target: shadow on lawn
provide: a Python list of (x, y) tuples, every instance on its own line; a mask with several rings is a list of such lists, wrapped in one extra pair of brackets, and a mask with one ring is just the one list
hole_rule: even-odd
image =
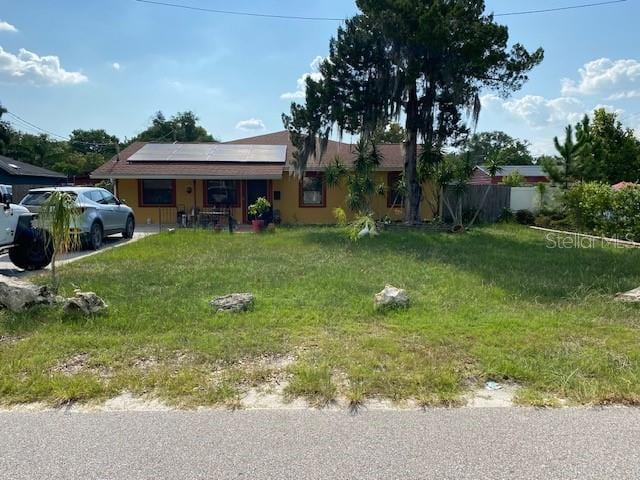
[(640, 286), (640, 250), (596, 246), (589, 248), (551, 248), (555, 243), (541, 233), (518, 226), (507, 225), (481, 228), (461, 235), (443, 233), (403, 232), (386, 232), (378, 238), (352, 242), (337, 230), (320, 230), (303, 234), (303, 241), (350, 251), (372, 254), (381, 258), (392, 256), (413, 258), (421, 262), (437, 262), (479, 276), (486, 282), (513, 293), (542, 301), (557, 301), (569, 298), (583, 298), (590, 294), (610, 295)]

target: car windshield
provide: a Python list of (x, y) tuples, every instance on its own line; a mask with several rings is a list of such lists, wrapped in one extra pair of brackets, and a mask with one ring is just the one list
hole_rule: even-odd
[[(21, 203), (22, 205), (37, 206), (42, 206), (51, 195), (52, 191), (44, 191), (42, 192), (31, 192), (27, 194), (24, 198)], [(77, 194), (73, 192), (67, 192), (75, 201), (77, 197)]]

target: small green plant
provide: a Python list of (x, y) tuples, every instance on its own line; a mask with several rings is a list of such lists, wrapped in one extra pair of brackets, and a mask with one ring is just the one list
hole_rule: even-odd
[(547, 200), (546, 198), (548, 189), (547, 184), (543, 183), (538, 183), (534, 186), (538, 195), (538, 207), (539, 211), (546, 211), (546, 206)]
[(373, 214), (359, 214), (348, 226), (348, 235), (351, 240), (356, 241), (368, 236), (376, 236), (379, 234)]
[(508, 186), (515, 187), (519, 187), (524, 185), (525, 181), (525, 177), (518, 171), (514, 170), (503, 178), (502, 183)]
[(257, 218), (261, 220), (265, 213), (266, 213), (270, 210), (271, 206), (270, 202), (264, 197), (260, 197), (256, 199), (255, 203), (251, 204), (248, 208), (248, 213)]
[(334, 218), (335, 218), (338, 225), (343, 227), (347, 225), (347, 217), (346, 213), (343, 208), (338, 207), (334, 208), (333, 212)]
[(333, 214), (336, 219), (337, 225), (342, 227), (346, 227), (347, 235), (351, 240), (356, 241), (367, 236), (377, 236), (379, 233), (373, 214), (369, 213), (363, 213), (357, 214), (355, 218), (352, 222), (348, 222), (346, 213), (343, 208), (338, 207), (333, 210)]
[(72, 231), (75, 226), (75, 219), (80, 213), (73, 196), (67, 192), (59, 191), (54, 191), (44, 203), (41, 208), (39, 216), (39, 220), (46, 233), (46, 239), (49, 245), (53, 246), (53, 255), (51, 263), (52, 283), (53, 290), (57, 292), (59, 285), (59, 281), (57, 275), (57, 261), (59, 256), (79, 247), (81, 243), (80, 236)]

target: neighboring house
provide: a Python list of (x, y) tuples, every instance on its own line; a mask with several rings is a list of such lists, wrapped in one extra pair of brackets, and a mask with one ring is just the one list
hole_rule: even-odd
[(0, 155), (0, 184), (12, 185), (14, 201), (18, 202), (31, 188), (54, 186), (66, 183), (67, 179), (66, 175), (26, 163), (14, 160), (10, 158)]
[[(345, 209), (346, 186), (328, 187), (324, 181), (324, 171), (337, 155), (347, 167), (354, 160), (354, 146), (330, 140), (320, 163), (316, 158), (310, 159), (304, 178), (300, 179), (292, 173), (294, 147), (290, 143), (288, 132), (283, 131), (224, 143), (172, 144), (134, 143), (92, 173), (91, 179), (114, 179), (117, 195), (133, 208), (139, 222), (165, 222), (169, 219), (176, 220), (178, 212), (215, 207), (231, 207), (233, 217), (240, 223), (249, 222), (247, 207), (259, 197), (264, 196), (272, 203), (275, 212), (284, 224), (324, 224), (335, 223), (333, 211), (337, 206)], [(386, 184), (385, 196), (373, 196), (373, 207), (378, 218), (387, 215), (395, 219), (402, 219), (403, 210), (393, 205), (395, 199), (402, 200), (393, 189), (403, 169), (402, 145), (396, 144), (379, 145), (384, 158), (376, 175), (376, 183)], [(421, 213), (426, 219), (432, 215), (425, 204)]]
[(640, 186), (636, 183), (623, 181), (616, 184), (612, 185), (613, 190), (621, 190), (625, 188), (634, 187)]
[(549, 178), (540, 165), (505, 165), (500, 168), (493, 180), (488, 170), (485, 166), (478, 166), (474, 167), (472, 178), (469, 183), (478, 185), (487, 184), (497, 184), (502, 183), (504, 177), (517, 170), (525, 179), (525, 184), (532, 184), (549, 182)]

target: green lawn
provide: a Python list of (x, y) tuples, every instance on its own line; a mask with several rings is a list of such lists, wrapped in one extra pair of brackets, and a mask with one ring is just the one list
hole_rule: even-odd
[[(425, 405), (458, 404), (464, 394), (489, 379), (521, 385), (516, 399), (523, 404), (552, 405), (561, 400), (576, 404), (640, 403), (640, 306), (613, 302), (614, 293), (640, 286), (640, 251), (602, 247), (587, 249), (549, 249), (543, 234), (519, 226), (498, 225), (463, 234), (388, 233), (353, 244), (336, 228), (281, 229), (275, 234), (255, 235), (184, 231), (156, 236), (62, 267), (63, 286), (69, 294), (75, 286), (97, 292), (111, 305), (107, 314), (88, 318), (65, 315), (59, 307), (39, 308), (23, 314), (0, 313), (0, 402), (7, 404), (36, 401), (102, 400), (125, 391), (152, 395), (174, 405), (235, 405), (247, 389), (286, 380), (286, 398), (302, 397), (320, 405), (340, 396), (356, 404), (366, 398), (413, 399)], [(252, 291), (257, 299), (254, 311), (238, 315), (214, 314), (208, 303), (217, 294)], [(387, 283), (408, 289), (413, 304), (405, 311), (374, 313), (372, 296)]]

